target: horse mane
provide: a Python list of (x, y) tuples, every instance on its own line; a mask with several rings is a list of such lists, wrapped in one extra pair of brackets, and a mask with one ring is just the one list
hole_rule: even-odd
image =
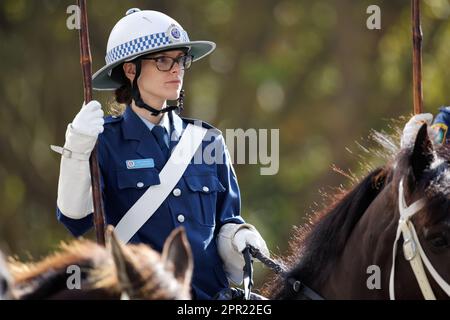
[(37, 298), (41, 295), (46, 295), (49, 291), (67, 289), (66, 280), (70, 274), (67, 273), (68, 267), (72, 265), (80, 267), (83, 280), (87, 278), (90, 271), (99, 268), (104, 268), (107, 264), (111, 264), (107, 251), (102, 247), (91, 241), (82, 239), (73, 241), (69, 243), (62, 242), (56, 251), (38, 262), (23, 262), (16, 258), (10, 258), (8, 262), (8, 266), (14, 281), (15, 290), (19, 291), (16, 295), (29, 299)]
[(57, 271), (55, 270), (65, 269), (71, 265), (85, 265), (87, 264), (93, 267), (97, 264), (102, 264), (106, 257), (106, 253), (103, 248), (92, 241), (82, 239), (74, 241), (69, 244), (64, 242), (61, 243), (57, 251), (46, 257), (42, 260), (37, 262), (23, 262), (16, 258), (10, 258), (8, 264), (12, 275), (16, 283), (27, 282), (39, 277), (50, 270)]
[[(8, 265), (14, 284), (15, 295), (22, 299), (42, 299), (56, 297), (60, 294), (64, 298), (67, 291), (67, 280), (70, 275), (67, 271), (69, 266), (74, 265), (79, 267), (81, 271), (81, 290), (74, 290), (74, 298), (84, 298), (88, 297), (113, 299), (119, 298), (123, 290), (120, 283), (114, 261), (108, 249), (91, 241), (82, 239), (73, 241), (69, 243), (62, 243), (56, 252), (37, 262), (21, 262), (17, 258), (9, 260)], [(146, 280), (139, 288), (139, 292), (144, 297), (149, 297), (153, 299), (173, 299), (182, 298), (183, 290), (170, 271), (164, 267), (160, 254), (143, 244), (133, 245), (129, 244), (125, 248), (141, 280)], [(90, 296), (80, 291), (92, 291)]]
[[(283, 264), (290, 270), (287, 276), (296, 278), (309, 286), (322, 284), (328, 277), (334, 261), (342, 252), (355, 226), (367, 208), (383, 189), (391, 179), (391, 166), (377, 168), (369, 173), (365, 178), (348, 192), (344, 192), (334, 197), (333, 202), (328, 207), (312, 216), (307, 224), (294, 230), (294, 234), (289, 244), (290, 254), (284, 259)], [(284, 291), (286, 286), (280, 285), (280, 281), (284, 281), (280, 276), (276, 276), (263, 290), (264, 295), (272, 295), (275, 300), (281, 295), (285, 297), (291, 294)]]

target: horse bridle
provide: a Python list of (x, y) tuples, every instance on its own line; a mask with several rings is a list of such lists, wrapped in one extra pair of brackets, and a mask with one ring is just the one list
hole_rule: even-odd
[(450, 297), (450, 286), (437, 272), (430, 262), (422, 248), (413, 224), (410, 218), (424, 207), (425, 201), (423, 198), (416, 201), (408, 207), (406, 203), (403, 185), (403, 179), (400, 180), (399, 187), (399, 208), (400, 216), (397, 229), (396, 236), (393, 247), (392, 264), (389, 285), (390, 300), (395, 300), (394, 284), (395, 268), (395, 263), (397, 251), (397, 242), (402, 234), (404, 241), (403, 246), (403, 250), (405, 258), (410, 264), (420, 288), (423, 295), (426, 300), (436, 300), (423, 266), (424, 263), (428, 271), (436, 282), (445, 293)]
[(266, 266), (282, 277), (289, 285), (289, 290), (293, 293), (297, 295), (301, 294), (307, 298), (313, 300), (325, 300), (322, 296), (310, 288), (301, 281), (294, 277), (290, 276), (286, 268), (281, 264), (270, 258), (266, 256), (258, 249), (250, 245), (247, 245), (248, 251), (252, 256), (262, 262)]
[[(394, 284), (395, 272), (395, 264), (397, 252), (397, 243), (401, 234), (404, 240), (403, 249), (405, 259), (409, 261), (424, 298), (428, 300), (434, 300), (436, 299), (423, 267), (424, 263), (428, 271), (436, 282), (445, 293), (450, 297), (450, 286), (438, 273), (432, 265), (422, 248), (413, 224), (410, 218), (421, 210), (425, 205), (425, 201), (423, 198), (416, 201), (409, 206), (406, 204), (402, 179), (399, 184), (399, 208), (400, 216), (393, 247), (392, 262), (389, 284), (389, 294), (391, 300), (395, 300)], [(249, 246), (251, 255), (259, 260), (265, 265), (284, 278), (288, 282), (290, 290), (297, 294), (302, 294), (308, 298), (314, 300), (323, 300), (323, 297), (297, 279), (289, 276), (287, 271), (284, 266), (271, 259), (263, 254), (256, 248)]]

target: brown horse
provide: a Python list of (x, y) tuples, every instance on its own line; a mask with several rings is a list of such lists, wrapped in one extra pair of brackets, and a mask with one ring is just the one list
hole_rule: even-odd
[[(419, 281), (428, 298), (434, 297), (444, 299), (450, 296), (450, 180), (450, 148), (442, 146), (434, 150), (425, 125), (419, 131), (414, 146), (410, 149), (402, 150), (389, 165), (375, 170), (321, 214), (315, 215), (310, 224), (298, 230), (290, 245), (291, 254), (284, 263), (289, 271), (283, 277), (278, 276), (264, 289), (263, 294), (273, 299), (307, 299), (312, 297), (306, 293), (314, 291), (326, 299), (423, 299), (424, 295), (418, 285)], [(405, 255), (396, 248), (403, 239), (401, 235), (405, 238)], [(409, 263), (414, 263), (415, 273)]]
[(169, 300), (174, 299), (190, 299), (190, 286), (193, 269), (193, 260), (189, 244), (184, 229), (180, 228), (173, 231), (166, 241), (161, 255), (144, 244), (134, 245), (124, 245), (119, 242), (109, 227), (108, 232), (109, 241), (106, 249), (89, 240), (77, 240), (62, 246), (60, 251), (36, 263), (24, 263), (17, 261), (10, 261), (8, 267), (13, 281), (7, 281), (9, 297), (20, 299), (153, 299)]
[(10, 273), (8, 269), (6, 261), (3, 255), (0, 251), (0, 300), (14, 299), (11, 289), (12, 285), (12, 281)]

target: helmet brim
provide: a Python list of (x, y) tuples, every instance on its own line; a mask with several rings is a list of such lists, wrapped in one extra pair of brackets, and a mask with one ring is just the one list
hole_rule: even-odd
[(104, 66), (93, 75), (92, 80), (93, 89), (101, 91), (114, 90), (122, 86), (122, 84), (112, 79), (110, 76), (111, 71), (117, 66), (123, 63), (134, 59), (140, 56), (154, 52), (162, 51), (166, 51), (172, 49), (187, 47), (191, 47), (190, 48), (189, 54), (193, 56), (193, 60), (194, 62), (208, 55), (215, 49), (216, 45), (214, 42), (208, 41), (192, 41), (188, 42), (182, 42), (166, 45), (162, 48), (154, 48), (144, 51), (140, 52), (135, 55), (126, 57), (126, 58)]

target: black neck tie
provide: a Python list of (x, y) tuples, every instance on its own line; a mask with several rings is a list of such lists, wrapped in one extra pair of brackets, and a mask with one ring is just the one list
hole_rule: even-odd
[(152, 132), (157, 142), (160, 147), (166, 161), (169, 157), (170, 152), (165, 142), (164, 137), (164, 136), (166, 132), (165, 128), (159, 125), (155, 125), (152, 130)]

